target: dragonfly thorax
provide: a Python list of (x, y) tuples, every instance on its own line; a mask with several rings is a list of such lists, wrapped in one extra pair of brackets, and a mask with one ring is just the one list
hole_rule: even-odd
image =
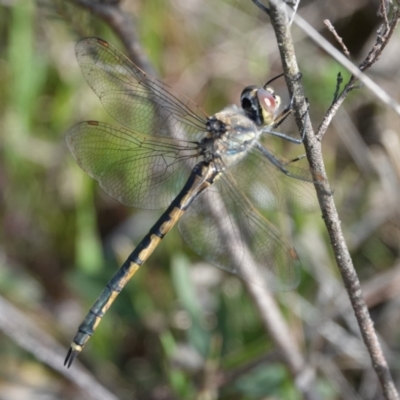
[(207, 120), (206, 126), (207, 132), (210, 132), (212, 137), (216, 138), (225, 133), (226, 131), (226, 127), (225, 123), (220, 120), (215, 116), (211, 116)]
[(207, 162), (214, 159), (218, 159), (227, 167), (231, 166), (242, 159), (246, 155), (247, 151), (253, 147), (257, 140), (260, 134), (259, 130), (255, 123), (249, 119), (244, 110), (234, 105), (227, 107), (220, 112), (216, 114), (208, 120), (207, 128), (211, 128), (215, 127), (217, 129), (208, 129), (208, 136), (201, 141), (202, 152)]

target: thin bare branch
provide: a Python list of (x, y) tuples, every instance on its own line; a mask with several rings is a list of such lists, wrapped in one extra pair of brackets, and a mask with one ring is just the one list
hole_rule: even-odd
[(385, 22), (385, 25), (386, 29), (389, 29), (389, 25), (387, 8), (387, 4), (393, 2), (390, 0), (381, 0), (381, 4), (379, 9), (378, 10), (377, 15), (383, 17)]
[(378, 29), (377, 38), (375, 43), (365, 60), (361, 63), (359, 67), (361, 71), (364, 71), (371, 67), (374, 63), (378, 61), (383, 51), (389, 42), (399, 22), (400, 18), (400, 12), (397, 10), (395, 10), (391, 21), (386, 24), (387, 18), (387, 14), (386, 16), (385, 23)]
[(379, 98), (383, 102), (395, 111), (400, 116), (400, 104), (397, 102), (372, 80), (366, 75), (344, 55), (332, 45), (320, 34), (300, 16), (296, 13), (294, 20), (296, 25), (304, 31), (312, 40), (316, 42), (319, 47), (323, 49), (333, 58), (347, 69), (353, 76), (359, 80)]
[(335, 91), (333, 98), (333, 100), (332, 104), (335, 103), (339, 95), (341, 86), (343, 82), (343, 78), (341, 73), (339, 72), (337, 76), (337, 79)]
[(325, 21), (324, 19), (324, 24), (331, 33), (332, 33), (336, 40), (342, 48), (343, 51), (346, 56), (350, 59), (351, 59), (351, 55), (343, 41), (343, 39), (339, 36), (331, 22), (327, 19)]
[[(399, 399), (398, 394), (394, 385), (387, 362), (384, 356), (370, 316), (362, 295), (360, 283), (352, 262), (350, 254), (341, 229), (341, 224), (333, 198), (332, 191), (328, 182), (322, 155), (321, 144), (314, 134), (308, 114), (302, 118), (306, 109), (306, 103), (301, 82), (291, 78), (298, 75), (299, 71), (291, 35), (287, 21), (286, 5), (278, 0), (270, 0), (269, 7), (271, 22), (274, 28), (285, 74), (290, 92), (293, 96), (293, 108), (300, 131), (306, 129), (304, 143), (308, 159), (315, 178), (319, 183), (315, 185), (324, 221), (328, 231), (332, 247), (346, 290), (348, 294), (365, 344), (369, 352), (373, 367), (378, 376), (386, 399)], [(331, 107), (337, 109), (344, 100), (341, 95)], [(343, 55), (339, 53), (357, 74), (356, 77), (360, 76), (355, 66), (348, 61)], [(297, 15), (295, 20), (301, 20), (303, 26), (309, 25)], [(343, 91), (350, 90), (347, 84)], [(307, 31), (313, 31), (306, 27)]]
[[(385, 47), (387, 46), (400, 19), (400, 14), (398, 10), (395, 10), (390, 23), (382, 25), (378, 31), (376, 41), (366, 58), (359, 66), (359, 71), (365, 71), (378, 61)], [(345, 87), (339, 95), (335, 91), (334, 101), (328, 111), (325, 115), (317, 131), (316, 135), (319, 140), (321, 140), (327, 129), (333, 117), (335, 116), (338, 109), (348, 95), (353, 89), (357, 88), (356, 84), (358, 79), (361, 80), (359, 75), (353, 73)]]

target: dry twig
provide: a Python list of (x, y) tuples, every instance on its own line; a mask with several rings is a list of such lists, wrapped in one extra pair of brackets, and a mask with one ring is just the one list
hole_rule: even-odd
[[(295, 24), (306, 33), (308, 37), (314, 41), (317, 45), (324, 50), (333, 58), (344, 67), (356, 78), (363, 84), (386, 105), (391, 108), (400, 116), (400, 104), (394, 99), (388, 95), (385, 91), (363, 72), (364, 70), (354, 65), (351, 61), (332, 45), (300, 16), (297, 14), (294, 19)], [(395, 11), (392, 19), (393, 21), (390, 32), (390, 37), (393, 32), (398, 22), (398, 12)], [(335, 104), (335, 111), (341, 105), (340, 97), (337, 104)], [(258, 0), (251, 0), (254, 2), (258, 5)], [(330, 117), (328, 125), (331, 119)]]
[[(317, 136), (314, 134), (308, 114), (302, 119), (307, 107), (301, 82), (297, 79), (293, 79), (300, 73), (298, 67), (288, 23), (285, 3), (278, 0), (269, 0), (269, 13), (273, 27), (275, 31), (289, 90), (293, 97), (294, 112), (301, 132), (305, 129), (305, 138), (304, 143), (308, 160), (315, 179), (319, 184), (315, 185), (323, 217), (327, 228), (337, 264), (341, 273), (343, 281), (351, 302), (365, 344), (369, 352), (373, 367), (378, 376), (386, 399), (399, 399), (386, 359), (385, 359), (366, 305), (363, 299), (360, 283), (353, 265), (348, 248), (341, 229), (341, 225), (327, 177), (322, 156), (320, 140), (325, 132), (332, 118), (350, 91), (356, 87), (357, 78), (353, 75), (347, 84), (330, 108), (318, 130)], [(363, 71), (376, 62), (390, 38), (399, 20), (399, 13), (395, 11), (387, 29), (383, 28), (378, 34), (377, 42), (364, 62), (359, 66)]]
[(347, 48), (342, 39), (338, 34), (335, 29), (331, 22), (327, 19), (323, 21), (325, 25), (328, 29), (334, 36), (336, 40), (342, 48), (342, 49), (344, 53), (349, 59), (351, 58), (350, 53)]

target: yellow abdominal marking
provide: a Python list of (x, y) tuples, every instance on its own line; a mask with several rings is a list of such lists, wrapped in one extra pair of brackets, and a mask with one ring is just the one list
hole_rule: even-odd
[[(148, 257), (154, 250), (157, 246), (161, 240), (162, 239), (158, 236), (154, 234), (152, 234), (150, 238), (151, 240), (149, 246), (141, 251), (138, 256), (140, 259), (141, 260), (144, 262)], [(136, 270), (132, 272), (134, 273), (131, 273), (130, 272), (128, 280), (136, 271)]]
[[(128, 273), (120, 280), (119, 285), (119, 287), (122, 291), (122, 289), (139, 268), (140, 267), (137, 263), (131, 262), (130, 264)], [(116, 291), (115, 292), (114, 291), (109, 299), (113, 299), (107, 303), (111, 304), (118, 295), (120, 293)], [(141, 253), (148, 250), (149, 249), (144, 249)]]

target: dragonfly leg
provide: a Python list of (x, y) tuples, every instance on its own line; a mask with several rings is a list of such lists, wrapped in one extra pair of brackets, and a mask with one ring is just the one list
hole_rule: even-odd
[[(279, 137), (283, 139), (291, 142), (295, 144), (299, 144), (303, 143), (305, 135), (306, 129), (305, 124), (302, 130), (300, 139), (297, 139), (283, 133), (272, 130), (268, 130), (267, 126), (264, 130), (263, 128), (263, 133)], [(289, 104), (285, 108), (278, 116), (275, 120), (279, 120), (273, 125), (273, 129), (274, 129), (281, 125), (292, 112), (292, 107), (293, 97)], [(309, 104), (306, 98), (307, 105), (307, 109), (301, 118), (304, 119), (307, 114), (309, 110)]]
[[(286, 165), (290, 164), (291, 162), (287, 163), (283, 163), (270, 152), (259, 143), (257, 143), (256, 146), (267, 159), (276, 167), (282, 172), (286, 175), (296, 179), (313, 182), (313, 180), (304, 178), (295, 174), (291, 173), (286, 167)], [(298, 159), (302, 158), (303, 157), (298, 157)]]
[(307, 156), (304, 154), (301, 155), (287, 162), (283, 163), (283, 165), (288, 165), (296, 162), (301, 160), (302, 159), (303, 159)]

